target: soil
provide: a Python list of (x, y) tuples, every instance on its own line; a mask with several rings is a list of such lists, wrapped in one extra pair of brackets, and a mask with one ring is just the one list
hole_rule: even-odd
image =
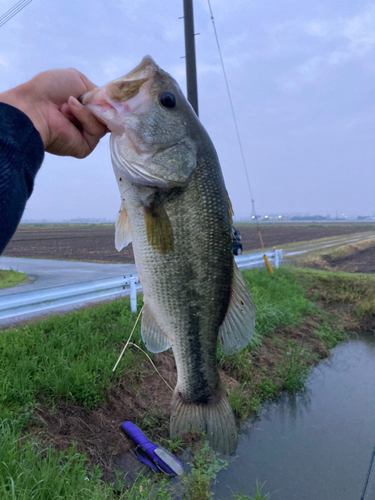
[[(126, 263), (135, 261), (131, 244), (119, 253), (114, 246), (115, 225), (101, 224), (95, 225), (20, 225), (12, 239), (3, 252), (3, 256), (87, 261), (96, 262)], [(274, 224), (261, 224), (261, 232), (265, 247), (281, 246), (290, 243), (343, 235), (374, 230), (374, 225), (352, 224), (292, 224), (282, 223)], [(261, 245), (255, 224), (241, 224), (235, 225), (241, 232), (244, 252), (259, 249)]]
[(349, 272), (354, 273), (375, 273), (375, 247), (369, 247), (369, 248), (362, 250), (356, 252), (352, 254), (345, 257), (329, 261), (329, 265), (333, 268), (336, 268), (337, 270)]
[[(144, 377), (136, 382), (132, 376), (133, 386), (129, 386), (129, 377), (125, 376), (117, 386), (110, 392), (107, 404), (88, 410), (80, 406), (62, 404), (57, 406), (56, 411), (51, 412), (49, 408), (39, 407), (36, 417), (41, 419), (45, 426), (45, 430), (52, 444), (59, 449), (66, 449), (70, 447), (72, 440), (76, 441), (78, 450), (86, 453), (92, 465), (99, 464), (105, 480), (112, 483), (115, 479), (113, 468), (114, 462), (130, 450), (135, 448), (134, 444), (120, 429), (120, 424), (128, 420), (138, 423), (142, 420), (156, 424), (156, 431), (159, 436), (169, 437), (169, 416), (172, 393), (160, 377), (156, 376), (152, 368), (145, 366)], [(174, 358), (170, 353), (163, 353), (155, 356), (154, 362), (163, 378), (173, 387), (176, 385), (177, 376)], [(147, 425), (139, 424), (143, 431), (147, 432)]]
[[(57, 406), (53, 413), (47, 408), (39, 407), (36, 416), (42, 422), (52, 446), (61, 449), (70, 448), (72, 440), (76, 441), (78, 450), (83, 451), (87, 454), (91, 465), (99, 464), (105, 481), (115, 482), (114, 464), (127, 463), (133, 469), (138, 463), (123, 459), (135, 448), (134, 444), (120, 429), (120, 424), (128, 419), (139, 425), (149, 438), (165, 446), (169, 435), (170, 406), (172, 395), (171, 390), (155, 372), (151, 366), (145, 365), (143, 378), (129, 387), (129, 378), (125, 376), (121, 381), (110, 393), (106, 404), (89, 410), (79, 406), (62, 404)], [(309, 345), (313, 352), (321, 358), (329, 357), (329, 352), (322, 342), (313, 334), (319, 320), (318, 316), (311, 315), (300, 325), (286, 328), (280, 327), (270, 336), (264, 339), (262, 347), (252, 356), (251, 379), (254, 387), (265, 375), (275, 379), (277, 367), (282, 358), (281, 347), (274, 341), (277, 336), (284, 341), (292, 339), (303, 346)], [(173, 354), (166, 352), (154, 356), (154, 361), (161, 375), (173, 388), (176, 384), (177, 376)], [(236, 388), (239, 383), (227, 373), (221, 372), (221, 378), (227, 387)], [(191, 445), (192, 437), (188, 434), (183, 436), (184, 446)]]

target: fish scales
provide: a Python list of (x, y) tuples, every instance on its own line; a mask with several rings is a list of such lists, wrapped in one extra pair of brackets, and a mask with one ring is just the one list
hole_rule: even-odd
[(171, 436), (179, 435), (188, 430), (198, 428), (205, 431), (212, 447), (225, 453), (234, 452), (237, 441), (236, 425), (225, 388), (220, 380), (217, 363), (217, 345), (219, 337), (224, 353), (231, 353), (244, 347), (249, 341), (254, 330), (255, 312), (251, 297), (234, 262), (231, 247), (231, 211), (218, 158), (211, 140), (174, 80), (147, 56), (133, 72), (85, 95), (82, 100), (111, 130), (111, 151), (114, 170), (121, 194), (121, 206), (116, 225), (116, 247), (119, 251), (132, 240), (137, 269), (143, 287), (145, 307), (142, 317), (142, 336), (147, 348), (153, 352), (159, 352), (172, 347), (177, 366), (178, 378), (171, 405)]

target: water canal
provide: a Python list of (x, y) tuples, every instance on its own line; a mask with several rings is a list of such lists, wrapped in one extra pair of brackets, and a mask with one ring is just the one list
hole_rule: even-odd
[(375, 334), (352, 335), (349, 342), (342, 343), (333, 349), (333, 356), (315, 367), (304, 391), (295, 395), (286, 394), (265, 406), (257, 420), (248, 423), (241, 436), (236, 458), (232, 460), (226, 470), (220, 472), (214, 489), (216, 498), (229, 498), (232, 490), (251, 496), (256, 482), (265, 483), (262, 492), (271, 494), (270, 500), (375, 500), (375, 487), (374, 470), (367, 487), (366, 496), (362, 496), (375, 443)]

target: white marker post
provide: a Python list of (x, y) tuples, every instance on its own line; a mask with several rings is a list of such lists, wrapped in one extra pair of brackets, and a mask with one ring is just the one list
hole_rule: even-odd
[(131, 312), (133, 313), (137, 312), (137, 305), (136, 286), (136, 279), (135, 277), (131, 277), (130, 280), (130, 296)]
[(280, 268), (279, 267), (279, 255), (277, 250), (275, 248), (274, 253), (274, 264), (276, 269)]

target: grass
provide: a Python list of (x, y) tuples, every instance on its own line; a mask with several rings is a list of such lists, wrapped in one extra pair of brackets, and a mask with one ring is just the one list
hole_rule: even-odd
[(375, 246), (375, 238), (368, 238), (368, 239), (356, 242), (349, 243), (335, 248), (330, 252), (328, 254), (331, 260), (339, 259), (357, 252), (358, 251), (366, 249)]
[(245, 349), (230, 356), (225, 356), (219, 348), (218, 358), (223, 368), (229, 369), (232, 375), (241, 381), (248, 382), (246, 374), (251, 364), (251, 353), (256, 351), (262, 343), (263, 337), (269, 335), (280, 325), (293, 325), (301, 323), (302, 318), (317, 310), (316, 306), (307, 299), (296, 275), (280, 267), (272, 276), (263, 269), (253, 269), (243, 273), (245, 279), (252, 294), (257, 309), (255, 333), (250, 343)]
[(253, 490), (253, 496), (250, 497), (245, 495), (241, 493), (236, 493), (233, 498), (233, 500), (269, 500), (270, 496), (270, 494), (263, 494), (262, 491), (263, 488), (265, 483), (261, 484), (257, 481), (255, 486)]
[[(46, 500), (51, 498), (51, 491), (54, 499), (86, 499), (100, 500), (148, 498), (169, 498), (168, 489), (155, 487), (154, 480), (141, 477), (131, 489), (118, 493), (103, 481), (99, 469), (88, 462), (84, 453), (78, 452), (76, 444), (61, 453), (45, 444), (42, 436), (31, 437), (26, 434), (33, 419), (33, 411), (40, 404), (52, 410), (60, 403), (80, 405), (88, 409), (104, 403), (110, 390), (127, 374), (127, 383), (136, 388), (143, 375), (144, 354), (135, 349), (128, 349), (115, 373), (111, 371), (136, 318), (130, 313), (129, 298), (84, 310), (51, 318), (20, 328), (8, 329), (0, 334), (0, 498), (6, 500)], [(244, 272), (257, 307), (256, 335), (246, 349), (232, 356), (225, 356), (218, 348), (218, 356), (223, 369), (241, 383), (228, 394), (237, 418), (245, 418), (252, 412), (259, 410), (262, 401), (275, 396), (282, 389), (296, 391), (302, 387), (307, 377), (309, 364), (316, 362), (316, 354), (295, 340), (278, 335), (271, 337), (278, 328), (289, 324), (291, 329), (303, 323), (305, 317), (317, 312), (317, 306), (307, 299), (300, 281), (304, 281), (305, 290), (315, 287), (319, 295), (320, 276), (296, 270), (291, 271), (283, 268), (270, 275), (262, 268)], [(224, 463), (204, 447), (195, 455), (191, 474), (186, 484), (188, 495), (195, 500), (210, 498), (210, 484)], [(272, 375), (266, 371), (253, 380), (254, 360), (264, 341), (272, 342), (279, 356)], [(145, 431), (168, 426), (168, 417), (156, 408), (148, 410), (139, 423)], [(322, 322), (317, 327), (317, 336), (327, 344), (333, 345), (340, 337), (334, 337), (328, 325)], [(160, 444), (176, 452), (181, 450), (182, 440), (166, 440)], [(141, 346), (139, 324), (131, 340)], [(253, 500), (268, 499), (258, 489), (254, 494)], [(236, 499), (247, 498), (238, 493)]]
[[(134, 315), (130, 314), (129, 299), (124, 299), (90, 309), (79, 311), (61, 316), (53, 316), (48, 319), (17, 329), (9, 329), (0, 334), (0, 417), (6, 418), (19, 408), (33, 406), (38, 401), (47, 406), (54, 406), (55, 402), (60, 399), (90, 408), (104, 401), (109, 388), (123, 375), (131, 372), (133, 381), (142, 376), (143, 354), (137, 350), (127, 350), (117, 370), (113, 374), (112, 369), (118, 357), (120, 346), (126, 339), (135, 321)], [(133, 337), (133, 342), (141, 345), (140, 327), (138, 324)]]
[(11, 287), (15, 286), (20, 284), (28, 278), (27, 274), (18, 272), (11, 270), (0, 270), (0, 289)]
[(299, 280), (304, 289), (313, 299), (322, 301), (326, 304), (349, 304), (353, 307), (355, 316), (360, 319), (366, 315), (371, 315), (375, 314), (375, 276), (370, 274), (339, 272), (328, 272), (303, 268), (294, 268), (293, 273)]
[[(303, 388), (310, 373), (312, 365), (316, 364), (322, 355), (307, 344), (287, 336), (304, 323), (306, 317), (314, 314), (318, 319), (308, 327), (314, 330), (312, 336), (318, 338), (328, 350), (343, 339), (342, 331), (337, 331), (327, 319), (326, 315), (319, 310), (306, 296), (311, 284), (304, 282), (305, 287), (301, 285), (302, 276), (292, 268), (282, 267), (271, 276), (263, 269), (255, 269), (243, 272), (253, 296), (254, 302), (257, 307), (256, 334), (251, 342), (245, 349), (230, 356), (226, 356), (219, 350), (220, 363), (225, 372), (240, 382), (238, 386), (229, 390), (229, 400), (236, 417), (241, 420), (246, 420), (250, 415), (259, 411), (263, 401), (273, 398), (283, 391), (297, 392)], [(275, 351), (274, 358), (269, 359), (270, 368), (264, 366), (258, 367), (257, 354), (263, 342), (272, 335), (272, 339), (269, 351)], [(282, 328), (282, 335), (273, 335), (278, 328)]]
[[(349, 243), (340, 244), (339, 240), (337, 241), (337, 245), (326, 248), (319, 248), (315, 250), (313, 249), (306, 254), (292, 256), (293, 261), (297, 261), (298, 265), (308, 266), (312, 265), (317, 268), (328, 271), (332, 270), (330, 263), (336, 259), (339, 259), (353, 254), (359, 251), (375, 246), (375, 238), (368, 238), (366, 239)], [(366, 236), (366, 234), (360, 235), (349, 235), (352, 236)]]

